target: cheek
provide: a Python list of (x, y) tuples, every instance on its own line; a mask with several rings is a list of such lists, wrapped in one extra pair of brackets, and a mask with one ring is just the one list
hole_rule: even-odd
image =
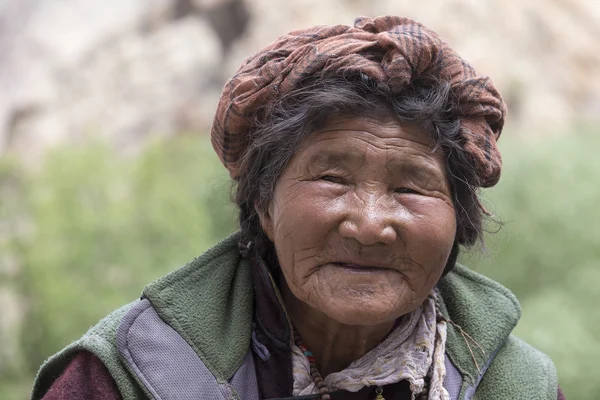
[(407, 205), (414, 218), (406, 228), (406, 241), (412, 257), (427, 269), (428, 275), (423, 277), (437, 280), (443, 271), (452, 248), (456, 234), (456, 221), (454, 208), (442, 199), (429, 198)]
[(275, 246), (280, 263), (286, 277), (297, 281), (304, 278), (311, 273), (320, 263), (319, 257), (328, 242), (328, 236), (339, 226), (339, 203), (320, 195), (308, 185), (299, 183), (294, 185), (293, 192), (287, 188), (283, 196), (274, 196), (278, 200), (274, 203), (273, 212), (273, 229)]

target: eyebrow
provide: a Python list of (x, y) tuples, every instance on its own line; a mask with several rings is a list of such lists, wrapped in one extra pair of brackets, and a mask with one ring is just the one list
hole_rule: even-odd
[[(401, 177), (410, 177), (420, 182), (446, 181), (446, 176), (445, 169), (441, 169), (429, 160), (418, 161), (412, 158), (406, 157), (401, 158), (393, 157), (386, 162), (386, 169), (392, 176)], [(353, 169), (360, 168), (365, 162), (365, 156), (363, 152), (355, 151), (343, 151), (331, 149), (323, 149), (309, 156), (307, 165), (311, 171), (313, 167), (318, 166), (333, 167), (337, 166), (348, 169)]]
[(411, 176), (418, 180), (422, 181), (434, 179), (445, 179), (446, 176), (445, 171), (429, 161), (423, 162), (416, 162), (413, 160), (396, 160), (388, 162), (386, 166), (387, 170), (393, 175)]

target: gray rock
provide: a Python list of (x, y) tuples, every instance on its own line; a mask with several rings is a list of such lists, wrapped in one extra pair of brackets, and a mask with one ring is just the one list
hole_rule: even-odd
[[(208, 22), (200, 15), (173, 20), (168, 17), (170, 1), (163, 0), (119, 2), (118, 13), (115, 1), (99, 2), (92, 0), (80, 0), (69, 2), (52, 2), (26, 1), (10, 10), (9, 19), (26, 26), (20, 31), (12, 26), (12, 40), (5, 39), (0, 45), (13, 49), (0, 65), (0, 79), (5, 85), (0, 94), (0, 151), (14, 151), (27, 162), (34, 162), (48, 147), (69, 141), (78, 141), (93, 136), (103, 137), (120, 145), (137, 145), (149, 134), (170, 134), (177, 131), (205, 128), (214, 110), (214, 95), (204, 96), (207, 91), (220, 91), (221, 82), (215, 82), (215, 73), (219, 70), (222, 54), (220, 41)], [(142, 29), (153, 24), (153, 30)], [(194, 115), (190, 115), (190, 109), (195, 109)], [(157, 16), (166, 15), (162, 21)]]
[(520, 132), (542, 132), (565, 129), (582, 118), (597, 123), (600, 113), (600, 53), (596, 51), (600, 37), (600, 2), (581, 0), (545, 0), (542, 5), (518, 1), (431, 0), (426, 4), (405, 0), (302, 0), (274, 3), (270, 0), (141, 0), (115, 1), (78, 0), (64, 1), (24, 0), (14, 1), (0, 1), (0, 105), (0, 154), (12, 151), (28, 163), (35, 163), (48, 147), (98, 136), (118, 146), (135, 147), (153, 135), (171, 135), (184, 131), (208, 132), (223, 83), (237, 69), (244, 59), (289, 30), (318, 24), (337, 23), (351, 24), (355, 16), (399, 13), (420, 20), (437, 31), (482, 73), (492, 76), (509, 103), (509, 127)]

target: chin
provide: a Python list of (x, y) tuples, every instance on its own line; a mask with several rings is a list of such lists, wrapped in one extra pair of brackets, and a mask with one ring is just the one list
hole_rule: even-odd
[(409, 311), (404, 312), (400, 307), (392, 307), (388, 301), (384, 301), (371, 299), (364, 301), (367, 299), (350, 299), (344, 298), (329, 303), (327, 309), (322, 311), (334, 320), (346, 325), (350, 325), (369, 326), (383, 323), (393, 321)]

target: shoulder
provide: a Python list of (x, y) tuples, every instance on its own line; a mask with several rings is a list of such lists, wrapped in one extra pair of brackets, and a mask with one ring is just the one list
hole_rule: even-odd
[[(520, 317), (520, 307), (514, 295), (507, 289), (495, 282), (458, 264), (455, 269), (442, 279), (437, 285), (441, 295), (440, 304), (440, 312), (450, 321), (448, 325), (446, 351), (453, 362), (465, 378), (470, 386), (475, 386), (481, 373), (480, 367), (489, 364), (494, 357), (505, 344)], [(474, 346), (482, 351), (473, 351)]]
[[(94, 354), (107, 368), (125, 399), (135, 399), (143, 397), (142, 389), (123, 354), (124, 347), (123, 332), (128, 332), (137, 320), (134, 331), (151, 338), (153, 332), (149, 328), (165, 329), (173, 333), (172, 337), (183, 338), (209, 368), (216, 377), (231, 377), (243, 361), (248, 349), (251, 334), (252, 302), (253, 292), (250, 269), (240, 257), (237, 247), (237, 233), (219, 243), (191, 262), (146, 286), (143, 293), (143, 300), (137, 300), (118, 309), (101, 320), (79, 339), (48, 359), (41, 367), (36, 378), (32, 395), (33, 400), (41, 398), (77, 354), (84, 350)], [(144, 321), (150, 326), (141, 326)], [(160, 335), (153, 339), (161, 339)]]
[(446, 351), (452, 361), (463, 376), (468, 392), (475, 392), (475, 398), (482, 400), (491, 399), (497, 400), (510, 399), (556, 399), (558, 385), (555, 367), (548, 356), (511, 334), (521, 315), (520, 305), (512, 292), (500, 284), (459, 264), (437, 284), (441, 295), (441, 313), (452, 322), (448, 325)]
[(101, 320), (80, 338), (44, 362), (36, 377), (32, 394), (32, 399), (42, 398), (54, 382), (58, 378), (77, 355), (84, 351), (94, 354), (107, 368), (125, 398), (137, 398), (140, 390), (128, 380), (121, 378), (129, 373), (120, 360), (116, 344), (116, 337), (118, 328), (123, 318), (139, 301), (135, 301), (116, 310)]
[(548, 356), (515, 336), (511, 334), (504, 345), (499, 350), (482, 379), (476, 394), (476, 399), (511, 399), (515, 398), (524, 399), (550, 399), (554, 400), (557, 398), (558, 384), (557, 372), (553, 363)]
[[(455, 268), (437, 283), (448, 303), (458, 302), (457, 307), (461, 308), (461, 306), (475, 302), (489, 303), (489, 307), (496, 308), (501, 307), (506, 310), (518, 320), (521, 313), (519, 302), (513, 293), (507, 288), (495, 281), (460, 264), (456, 264)], [(456, 298), (457, 293), (461, 296)]]
[(81, 351), (76, 354), (65, 369), (43, 396), (43, 400), (61, 400), (65, 399), (80, 400), (120, 400), (122, 397), (114, 380), (105, 366), (98, 357), (91, 353), (86, 351)]

